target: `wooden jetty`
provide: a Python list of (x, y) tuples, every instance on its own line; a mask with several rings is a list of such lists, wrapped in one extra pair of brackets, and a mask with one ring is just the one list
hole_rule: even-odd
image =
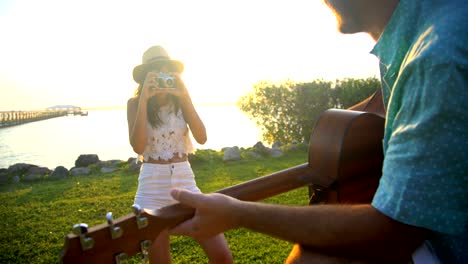
[[(8, 127), (22, 124), (32, 122), (58, 117), (65, 116), (69, 114), (69, 109), (46, 109), (48, 110), (26, 111), (0, 111), (0, 128)], [(81, 109), (78, 111), (73, 111), (72, 114), (78, 114), (82, 115), (83, 111), (82, 113)]]

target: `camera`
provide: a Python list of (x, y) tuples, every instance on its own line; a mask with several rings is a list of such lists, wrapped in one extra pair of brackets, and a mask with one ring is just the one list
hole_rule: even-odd
[(163, 73), (159, 73), (157, 79), (159, 89), (171, 89), (175, 88), (176, 84), (176, 79), (174, 75), (170, 74)]

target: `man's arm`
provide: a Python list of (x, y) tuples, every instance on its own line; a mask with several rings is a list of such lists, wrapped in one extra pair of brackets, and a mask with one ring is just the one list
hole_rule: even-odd
[(173, 190), (172, 195), (180, 202), (196, 208), (196, 212), (194, 217), (171, 230), (171, 234), (187, 235), (197, 238), (209, 237), (233, 228), (246, 228), (293, 242), (301, 244), (307, 248), (325, 254), (349, 258), (365, 260), (385, 260), (394, 261), (407, 259), (428, 235), (428, 231), (423, 229), (406, 225), (395, 221), (382, 214), (370, 205), (320, 205), (296, 207), (242, 201), (220, 194), (197, 194), (182, 190)]

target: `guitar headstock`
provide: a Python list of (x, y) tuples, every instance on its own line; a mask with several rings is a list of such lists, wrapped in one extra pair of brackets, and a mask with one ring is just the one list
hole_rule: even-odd
[[(74, 225), (74, 234), (68, 234), (65, 238), (65, 245), (61, 255), (62, 263), (122, 263), (128, 258), (141, 252), (144, 258), (151, 243), (162, 230), (172, 227), (192, 217), (195, 212), (193, 208), (178, 203), (153, 211), (143, 210), (137, 205), (133, 205), (133, 213), (114, 220), (111, 213), (106, 214), (107, 223), (88, 228), (86, 224)], [(317, 181), (317, 177), (312, 173), (309, 164), (305, 163), (294, 167), (223, 189), (216, 192), (242, 200), (255, 201), (264, 199)]]
[(194, 209), (180, 204), (176, 204), (162, 208), (156, 211), (145, 210), (136, 204), (132, 206), (134, 212), (114, 220), (110, 211), (106, 216), (107, 223), (101, 224), (90, 228), (84, 223), (73, 225), (73, 234), (68, 234), (65, 238), (65, 242), (63, 250), (60, 257), (63, 263), (124, 263), (128, 258), (142, 252), (142, 257), (146, 258), (150, 246), (152, 242), (162, 230), (169, 228), (183, 221), (192, 217), (194, 213)]

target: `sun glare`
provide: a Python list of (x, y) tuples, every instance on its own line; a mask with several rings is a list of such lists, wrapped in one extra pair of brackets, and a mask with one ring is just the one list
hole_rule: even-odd
[[(163, 45), (174, 58), (183, 61), (185, 65), (184, 79), (195, 103), (234, 103), (256, 83), (263, 80), (278, 81), (288, 79), (304, 81), (320, 78), (362, 77), (375, 75), (376, 65), (369, 52), (373, 44), (369, 37), (357, 35), (343, 36), (336, 31), (336, 22), (331, 12), (319, 1), (304, 0), (291, 2), (279, 1), (216, 1), (212, 0), (192, 1), (143, 1), (129, 3), (125, 2), (85, 0), (71, 4), (56, 0), (48, 0), (37, 2), (12, 1), (7, 9), (0, 11), (0, 28), (4, 36), (0, 46), (0, 92), (13, 94), (1, 98), (0, 110), (24, 108), (27, 101), (30, 108), (39, 109), (58, 104), (74, 104), (86, 107), (124, 105), (137, 86), (132, 77), (133, 67), (141, 63), (141, 55), (150, 45)], [(26, 61), (29, 67), (24, 67)]]

